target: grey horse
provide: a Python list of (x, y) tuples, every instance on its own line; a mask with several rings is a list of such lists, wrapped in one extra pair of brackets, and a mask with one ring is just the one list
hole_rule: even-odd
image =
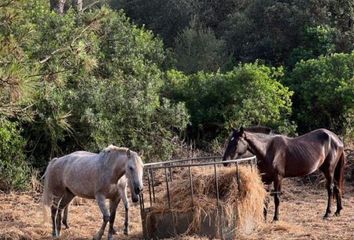
[[(114, 223), (116, 211), (120, 198), (117, 182), (125, 173), (131, 192), (133, 202), (139, 202), (139, 195), (143, 188), (143, 163), (140, 157), (137, 153), (126, 148), (121, 148), (111, 145), (98, 154), (82, 151), (75, 152), (50, 161), (44, 175), (44, 190), (42, 198), (42, 202), (44, 209), (51, 206), (51, 214), (53, 226), (53, 237), (59, 237), (61, 228), (61, 216), (63, 211), (75, 196), (92, 199), (96, 199), (103, 216), (103, 222), (100, 229), (94, 237), (94, 239), (101, 239), (107, 224), (109, 221), (108, 239), (112, 239), (114, 232)], [(105, 203), (106, 198), (110, 200), (110, 205), (108, 210)]]

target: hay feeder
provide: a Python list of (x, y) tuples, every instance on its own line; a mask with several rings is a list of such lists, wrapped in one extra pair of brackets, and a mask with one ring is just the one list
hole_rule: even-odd
[[(251, 198), (259, 201), (254, 208), (259, 216), (263, 211), (263, 203), (265, 195), (265, 191), (259, 177), (256, 165), (257, 161), (255, 157), (234, 160), (224, 161), (218, 156), (204, 157), (175, 160), (145, 164), (144, 169), (146, 178), (147, 188), (140, 196), (140, 204), (143, 233), (144, 239), (152, 239), (175, 238), (181, 235), (187, 235), (191, 234), (210, 238), (225, 239), (235, 239), (240, 221), (240, 216), (244, 214), (239, 210), (243, 208), (239, 203), (241, 198), (251, 192), (250, 189), (256, 189), (257, 193)], [(247, 182), (246, 178), (255, 177), (257, 179)], [(251, 185), (244, 192), (241, 188), (248, 187), (245, 184)], [(250, 200), (243, 202), (250, 206)], [(232, 166), (226, 167), (222, 166), (226, 163)]]

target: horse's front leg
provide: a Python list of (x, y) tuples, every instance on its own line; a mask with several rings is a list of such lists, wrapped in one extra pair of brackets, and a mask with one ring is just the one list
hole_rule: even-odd
[(270, 200), (268, 195), (264, 201), (264, 207), (263, 211), (264, 219), (265, 223), (267, 221), (267, 217), (269, 202)]
[(125, 213), (124, 230), (124, 234), (127, 235), (128, 235), (129, 231), (129, 204), (127, 194), (127, 188), (123, 189), (125, 190), (120, 191), (120, 195), (123, 201), (125, 209)]
[(274, 183), (274, 198), (275, 208), (275, 212), (274, 216), (273, 221), (278, 221), (279, 219), (279, 209), (280, 201), (281, 185), (282, 177), (279, 175), (278, 174), (275, 178)]
[(109, 229), (108, 238), (109, 240), (113, 239), (113, 235), (116, 234), (116, 230), (114, 228), (114, 224), (116, 213), (117, 208), (120, 201), (120, 197), (118, 196), (112, 200), (110, 200), (110, 212)]
[(126, 202), (124, 202), (125, 211), (125, 215), (124, 230), (124, 234), (127, 235), (128, 235), (129, 231), (129, 205), (127, 200)]
[(102, 237), (107, 224), (110, 219), (110, 215), (105, 203), (105, 196), (101, 194), (96, 194), (96, 196), (95, 197), (101, 211), (103, 216), (103, 222), (101, 227), (97, 234), (94, 236), (94, 240), (100, 240)]
[(265, 189), (267, 193), (267, 195), (265, 199), (264, 200), (264, 206), (263, 210), (264, 220), (266, 223), (268, 210), (270, 198), (268, 194), (271, 192), (271, 185), (269, 184), (267, 185), (266, 185)]

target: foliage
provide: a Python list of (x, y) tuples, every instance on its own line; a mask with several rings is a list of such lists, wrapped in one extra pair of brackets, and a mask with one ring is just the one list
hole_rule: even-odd
[[(154, 0), (150, 1), (132, 0), (107, 0), (117, 11), (111, 9), (101, 1), (88, 0), (84, 2), (84, 11), (78, 12), (68, 4), (65, 14), (58, 14), (49, 8), (55, 1), (44, 0), (5, 0), (0, 3), (0, 137), (2, 142), (0, 156), (8, 156), (1, 164), (2, 171), (6, 172), (8, 179), (7, 186), (17, 188), (22, 186), (29, 173), (28, 165), (43, 170), (49, 159), (80, 149), (97, 151), (111, 143), (132, 148), (137, 151), (144, 150), (145, 161), (169, 158), (176, 149), (175, 144), (184, 137), (203, 145), (212, 141), (215, 149), (230, 128), (262, 124), (275, 128), (280, 132), (293, 133), (297, 124), (301, 133), (321, 126), (353, 137), (353, 54), (348, 53), (353, 50), (354, 23), (353, 1), (313, 0), (309, 1), (243, 0), (210, 1), (200, 0)], [(15, 149), (19, 151), (15, 161), (9, 160)], [(337, 52), (345, 52), (348, 54), (332, 54)], [(294, 106), (291, 101), (292, 90)]]
[[(256, 125), (265, 125), (277, 128), (282, 131), (294, 131), (293, 126), (286, 120), (291, 112), (291, 102), (290, 98), (292, 93), (277, 80), (283, 73), (281, 68), (270, 68), (259, 63), (239, 65), (229, 72), (223, 73), (218, 72), (212, 73), (199, 72), (199, 73), (187, 76), (181, 72), (175, 71), (169, 71), (167, 74), (167, 83), (165, 91), (166, 96), (177, 101), (185, 102), (191, 116), (191, 127), (193, 132), (200, 138), (210, 139), (215, 137), (218, 132), (225, 128), (229, 129), (232, 127)], [(204, 133), (204, 137), (199, 135)]]
[(303, 37), (302, 43), (298, 47), (293, 49), (289, 57), (287, 65), (293, 67), (299, 60), (306, 60), (316, 58), (321, 55), (327, 55), (335, 52), (335, 29), (325, 25), (324, 26), (308, 27), (305, 28), (304, 39)]
[[(43, 169), (50, 158), (68, 153), (78, 149), (97, 151), (111, 143), (132, 148), (136, 150), (145, 150), (145, 160), (149, 161), (153, 158), (168, 158), (172, 153), (173, 139), (186, 125), (188, 118), (183, 104), (174, 104), (160, 97), (160, 90), (163, 85), (161, 67), (165, 54), (161, 41), (155, 38), (151, 32), (132, 24), (123, 12), (115, 12), (105, 7), (80, 13), (70, 9), (62, 16), (50, 10), (48, 1), (43, 0), (10, 2), (4, 8), (0, 8), (5, 19), (9, 15), (9, 26), (3, 25), (1, 43), (4, 47), (9, 42), (7, 38), (11, 39), (18, 50), (21, 61), (16, 68), (22, 75), (17, 74), (19, 81), (35, 83), (30, 91), (27, 87), (18, 99), (19, 106), (28, 109), (31, 118), (10, 114), (24, 127), (22, 134), (27, 141), (28, 159), (34, 167)], [(1, 91), (7, 94), (1, 101), (1, 107), (12, 104), (8, 109), (14, 110), (10, 89), (1, 86)], [(0, 75), (8, 76), (14, 68), (6, 62), (1, 67)], [(0, 47), (2, 56), (10, 55), (9, 61), (15, 62), (17, 56), (10, 53), (11, 49)], [(25, 94), (30, 93), (30, 97), (25, 98)]]
[(23, 109), (23, 106), (30, 104), (35, 85), (35, 80), (31, 76), (37, 73), (37, 64), (29, 61), (29, 55), (25, 50), (33, 45), (33, 25), (27, 21), (23, 14), (21, 14), (24, 9), (24, 5), (25, 1), (21, 0), (17, 1), (6, 0), (0, 4), (0, 87), (0, 115), (11, 116), (20, 115), (24, 118), (27, 114), (26, 109)]
[(77, 95), (86, 88), (85, 80), (90, 78), (93, 71), (97, 66), (97, 57), (99, 53), (98, 38), (96, 32), (99, 26), (99, 21), (109, 14), (106, 10), (92, 12), (82, 15), (70, 10), (64, 15), (59, 15), (49, 9), (48, 3), (43, 0), (27, 2), (26, 9), (31, 9), (25, 13), (35, 28), (37, 35), (32, 47), (28, 49), (32, 61), (40, 63), (38, 78), (39, 84), (34, 99), (33, 110), (35, 114), (33, 121), (25, 129), (24, 135), (28, 138), (27, 148), (31, 150), (30, 159), (33, 166), (43, 168), (49, 159), (55, 156), (64, 154), (79, 148), (85, 148), (86, 141), (90, 142), (90, 129), (83, 129), (88, 126), (81, 122), (81, 118), (84, 111), (84, 104), (87, 98)]
[(14, 190), (24, 189), (29, 186), (30, 170), (28, 165), (25, 160), (24, 149), (25, 141), (20, 134), (20, 130), (15, 122), (13, 123), (3, 118), (0, 118), (0, 190), (5, 190), (16, 189)]
[(198, 1), (192, 0), (185, 0), (181, 1), (171, 0), (152, 0), (148, 1), (142, 0), (110, 0), (109, 2), (113, 8), (120, 9), (124, 9), (128, 16), (132, 18), (137, 24), (145, 26), (145, 25), (155, 33), (161, 36), (167, 46), (173, 46), (175, 36), (189, 25), (189, 23), (193, 16), (198, 5)]
[[(170, 145), (175, 132), (183, 130), (185, 120), (177, 121), (174, 114), (179, 114), (187, 119), (182, 106), (168, 105), (174, 111), (166, 112), (164, 118), (156, 116), (166, 107), (160, 97), (159, 93), (162, 83), (160, 66), (164, 58), (164, 53), (161, 42), (155, 38), (150, 32), (132, 25), (122, 12), (114, 12), (105, 8), (81, 15), (69, 10), (66, 15), (62, 16), (49, 12), (48, 15), (33, 16), (42, 34), (38, 43), (47, 42), (46, 46), (39, 46), (35, 55), (43, 61), (47, 59), (41, 70), (45, 75), (42, 82), (44, 91), (39, 93), (36, 106), (39, 114), (30, 134), (37, 137), (42, 136), (39, 142), (44, 150), (51, 149), (50, 156), (72, 151), (76, 148), (82, 148), (94, 151), (101, 149), (112, 143), (117, 145), (145, 151), (145, 160), (148, 161), (153, 158), (168, 158), (171, 153)], [(159, 138), (162, 145), (151, 143)], [(46, 17), (46, 24), (38, 25)], [(39, 156), (49, 156), (43, 152), (39, 152)], [(160, 130), (153, 132), (155, 126), (159, 126)], [(38, 144), (35, 139), (30, 145)], [(56, 37), (59, 33), (60, 38)]]
[(177, 69), (182, 71), (186, 73), (195, 73), (202, 70), (212, 71), (216, 71), (224, 66), (226, 62), (226, 57), (227, 53), (226, 49), (225, 42), (222, 40), (217, 39), (215, 35), (211, 29), (204, 29), (200, 27), (196, 26), (191, 26), (191, 27), (184, 29), (182, 33), (177, 36), (175, 46), (175, 51), (176, 65)]
[[(110, 0), (111, 5), (118, 9), (124, 9), (127, 13), (137, 24), (146, 26), (161, 36), (166, 45), (176, 50), (174, 44), (187, 27), (196, 21), (200, 25), (214, 33), (217, 39), (226, 43), (228, 51), (224, 56), (224, 61), (228, 61), (230, 51), (234, 62), (253, 62), (258, 59), (262, 59), (267, 63), (278, 66), (283, 65), (291, 68), (303, 55), (306, 59), (333, 52), (349, 52), (353, 50), (354, 24), (354, 6), (353, 1), (346, 0), (342, 1), (324, 0), (287, 0), (283, 1), (273, 0), (229, 0), (223, 1), (207, 0), (156, 0), (152, 1), (132, 0)], [(315, 46), (318, 42), (325, 48), (329, 47), (331, 51), (324, 51), (320, 45)], [(228, 65), (228, 70), (232, 69), (233, 65)], [(202, 70), (209, 71), (208, 67)], [(328, 39), (321, 39), (323, 37)]]
[(287, 79), (287, 83), (294, 92), (294, 106), (293, 115), (299, 126), (302, 133), (313, 129), (322, 127), (331, 129), (339, 133), (343, 133), (347, 130), (345, 128), (352, 129), (353, 122), (354, 92), (354, 71), (354, 53), (350, 54), (335, 54), (305, 61), (296, 64), (294, 69), (289, 75)]

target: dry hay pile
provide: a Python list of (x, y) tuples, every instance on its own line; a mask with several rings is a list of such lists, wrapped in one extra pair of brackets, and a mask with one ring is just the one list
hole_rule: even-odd
[[(219, 206), (223, 213), (227, 224), (234, 222), (236, 217), (236, 224), (238, 232), (249, 234), (259, 223), (263, 222), (263, 209), (266, 192), (257, 169), (246, 166), (239, 166), (239, 185), (237, 181), (237, 172), (235, 167), (219, 167), (217, 170), (219, 194)], [(161, 198), (156, 199), (156, 203), (151, 209), (150, 214), (161, 214), (167, 211), (175, 214), (192, 212), (192, 219), (186, 234), (193, 234), (198, 233), (202, 219), (206, 216), (212, 216), (218, 208), (217, 202), (214, 171), (214, 167), (193, 167), (192, 170), (194, 196), (192, 201), (190, 183), (188, 170), (182, 172), (178, 179), (174, 180), (170, 186), (171, 208), (169, 208), (166, 194)]]

